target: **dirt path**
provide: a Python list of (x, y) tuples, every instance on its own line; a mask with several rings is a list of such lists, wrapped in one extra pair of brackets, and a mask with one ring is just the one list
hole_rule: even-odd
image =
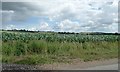
[(38, 65), (37, 68), (40, 69), (38, 68), (42, 69), (49, 70), (55, 69), (53, 70), (84, 70), (88, 69), (92, 67), (101, 66), (111, 65), (116, 64), (117, 66), (118, 62), (118, 59), (108, 59), (110, 60), (105, 60), (95, 61), (85, 62), (75, 61), (74, 63), (70, 64), (61, 64), (63, 63), (59, 64), (53, 64), (47, 65), (49, 64), (41, 66)]
[[(101, 68), (105, 68), (103, 67), (106, 66), (106, 65), (112, 67), (114, 64), (115, 70), (117, 66), (116, 66), (118, 63), (118, 59), (117, 58), (115, 59), (103, 60), (97, 61), (83, 62), (82, 62), (78, 60), (74, 60), (74, 62), (70, 64), (58, 63), (60, 64), (56, 63), (52, 64), (38, 65), (31, 65), (33, 66), (29, 65), (25, 65), (13, 64), (2, 64), (3, 70), (84, 70), (93, 69), (97, 67), (95, 66), (102, 66)], [(96, 68), (100, 68), (98, 67)]]
[(110, 65), (99, 66), (91, 67), (83, 70), (118, 70), (118, 64), (114, 64)]

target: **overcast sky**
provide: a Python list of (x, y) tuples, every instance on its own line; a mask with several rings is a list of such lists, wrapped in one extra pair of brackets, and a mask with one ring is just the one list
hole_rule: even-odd
[(3, 29), (25, 29), (29, 30), (50, 31), (57, 31), (76, 32), (98, 32), (118, 32), (118, 0), (3, 0), (2, 5), (2, 11), (1, 10), (0, 12), (2, 12), (2, 24)]

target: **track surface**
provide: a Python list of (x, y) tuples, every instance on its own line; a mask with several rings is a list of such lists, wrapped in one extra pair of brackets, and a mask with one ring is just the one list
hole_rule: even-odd
[(113, 64), (111, 65), (99, 66), (88, 68), (84, 70), (118, 70), (118, 64)]
[(53, 64), (39, 65), (27, 65), (13, 64), (2, 64), (2, 69), (5, 70), (118, 70), (118, 59), (111, 59), (109, 60), (103, 60), (99, 61), (85, 62), (81, 62), (77, 61), (71, 64), (63, 64), (65, 63), (59, 64)]

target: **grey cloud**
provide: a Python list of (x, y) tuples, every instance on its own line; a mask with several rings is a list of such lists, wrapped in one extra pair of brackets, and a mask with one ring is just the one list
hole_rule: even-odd
[[(14, 15), (12, 16), (12, 19), (10, 19), (14, 21), (15, 20), (15, 21), (23, 21), (28, 18), (32, 16), (38, 16), (38, 13), (39, 15), (42, 15), (42, 13), (44, 11), (44, 8), (40, 7), (39, 8), (37, 6), (36, 7), (30, 4), (30, 2), (4, 2), (2, 3), (2, 9), (4, 11), (4, 10), (13, 10), (14, 11)], [(3, 17), (6, 17), (6, 15), (5, 14), (3, 14)], [(33, 2), (34, 3), (34, 2)], [(3, 12), (4, 13), (4, 12)]]
[(103, 24), (107, 24), (108, 25), (113, 23), (113, 19), (112, 18), (108, 18), (106, 19), (105, 17), (104, 19), (100, 19), (99, 18), (98, 23)]

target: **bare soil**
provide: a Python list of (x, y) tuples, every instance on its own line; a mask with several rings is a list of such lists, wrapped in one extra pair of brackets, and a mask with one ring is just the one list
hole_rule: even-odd
[(69, 63), (58, 63), (50, 64), (46, 64), (41, 66), (37, 65), (36, 67), (39, 69), (48, 70), (74, 70), (78, 69), (76, 70), (81, 69), (79, 70), (85, 69), (90, 67), (101, 66), (107, 65), (116, 64), (118, 63), (118, 59), (116, 57), (115, 59), (101, 60), (93, 61), (85, 62), (81, 61), (78, 59), (74, 59), (74, 60), (71, 64)]
[(27, 65), (13, 64), (2, 64), (2, 69), (5, 70), (79, 70), (77, 69), (81, 70), (82, 69), (83, 70), (90, 67), (101, 66), (106, 65), (117, 64), (118, 63), (118, 59), (116, 58), (114, 59), (103, 60), (93, 61), (85, 62), (81, 61), (78, 59), (73, 59), (75, 60), (71, 63), (57, 63), (51, 64), (37, 65)]

